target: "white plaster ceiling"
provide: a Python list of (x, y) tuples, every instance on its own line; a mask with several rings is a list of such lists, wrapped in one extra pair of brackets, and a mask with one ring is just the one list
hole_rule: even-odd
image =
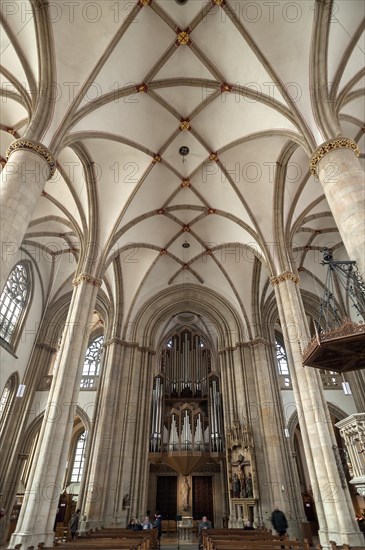
[[(363, 125), (363, 3), (356, 0), (336, 0), (322, 30), (328, 41), (314, 52), (316, 1), (252, 3), (247, 0), (206, 1), (190, 0), (182, 7), (173, 0), (103, 0), (99, 2), (51, 2), (45, 24), (49, 32), (47, 40), (39, 25), (39, 2), (24, 0), (18, 5), (2, 1), (1, 144), (2, 163), (11, 140), (27, 135), (27, 125), (35, 115), (42, 86), (57, 89), (48, 126), (39, 139), (56, 154), (59, 169), (45, 187), (26, 236), (27, 246), (53, 251), (54, 272), (49, 297), (54, 298), (69, 290), (80, 249), (92, 239), (97, 243), (98, 261), (106, 265), (104, 290), (115, 303), (119, 287), (123, 303), (123, 319), (130, 320), (149, 296), (173, 285), (194, 283), (218, 291), (249, 321), (253, 314), (252, 295), (262, 301), (271, 291), (266, 282), (273, 273), (280, 227), (291, 249), (296, 267), (305, 273), (307, 287), (311, 272), (321, 277), (317, 251), (328, 241), (338, 248), (341, 241), (319, 183), (309, 173), (309, 155), (326, 137), (316, 122), (311, 78), (314, 62), (327, 79), (328, 93), (333, 93), (343, 134), (360, 142)], [(289, 164), (285, 179), (277, 177), (278, 167), (289, 149)], [(117, 286), (112, 262), (120, 261), (121, 280)], [(186, 45), (178, 43), (179, 32), (187, 30), (190, 38)], [(191, 150), (185, 158), (178, 153), (183, 144)], [(256, 257), (262, 259), (262, 268), (258, 270)], [(94, 174), (85, 176), (86, 165)], [(42, 1), (42, 10), (47, 10), (47, 0)]]

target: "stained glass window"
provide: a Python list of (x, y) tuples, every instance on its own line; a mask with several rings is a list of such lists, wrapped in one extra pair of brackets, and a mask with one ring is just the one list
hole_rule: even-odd
[(83, 370), (81, 382), (80, 387), (84, 389), (89, 388), (94, 388), (96, 385), (96, 377), (98, 377), (100, 372), (100, 367), (104, 341), (104, 336), (102, 335), (93, 340), (89, 346), (86, 353), (85, 357)]
[(85, 449), (87, 434), (85, 430), (79, 437), (77, 443), (75, 453), (74, 460), (71, 477), (71, 482), (75, 482), (77, 483), (81, 481), (85, 457)]
[(30, 287), (30, 281), (29, 270), (26, 264), (17, 264), (11, 272), (0, 298), (0, 337), (10, 345), (14, 335), (23, 315), (28, 299)]

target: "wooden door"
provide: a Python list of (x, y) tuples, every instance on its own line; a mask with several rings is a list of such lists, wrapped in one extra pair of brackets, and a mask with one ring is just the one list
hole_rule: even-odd
[(157, 476), (156, 509), (158, 510), (164, 519), (171, 519), (175, 520), (177, 512), (177, 476)]
[(193, 476), (193, 516), (195, 520), (201, 520), (202, 516), (207, 516), (208, 520), (210, 520), (213, 525), (214, 520), (213, 501), (212, 478), (211, 476)]

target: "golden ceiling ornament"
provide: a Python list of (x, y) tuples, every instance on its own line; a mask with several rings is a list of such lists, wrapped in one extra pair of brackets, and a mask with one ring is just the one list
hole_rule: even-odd
[(49, 167), (50, 171), (49, 180), (53, 176), (56, 170), (57, 166), (54, 157), (47, 147), (38, 142), (32, 140), (26, 139), (18, 139), (11, 143), (9, 147), (6, 152), (6, 160), (10, 160), (9, 159), (12, 153), (18, 150), (24, 149), (25, 150), (29, 150), (37, 154), (43, 158), (47, 163)]
[(14, 136), (15, 134), (15, 130), (12, 128), (10, 127), (6, 129), (6, 132)]
[(148, 86), (147, 84), (143, 82), (143, 83), (137, 85), (136, 87), (136, 91), (139, 93), (147, 93), (148, 91)]
[(320, 160), (328, 153), (334, 150), (341, 148), (350, 148), (358, 158), (360, 154), (360, 150), (355, 141), (350, 138), (344, 138), (340, 137), (328, 141), (319, 146), (313, 154), (310, 160), (310, 170), (313, 176), (317, 176), (317, 167)]
[(142, 6), (146, 6), (150, 4), (151, 2), (151, 0), (139, 0), (139, 1)]
[(185, 179), (183, 180), (182, 180), (181, 184), (181, 188), (191, 188), (191, 183), (189, 179)]
[(206, 249), (205, 252), (207, 255), (212, 256), (213, 254), (212, 250), (210, 249)]
[(209, 159), (211, 161), (218, 162), (218, 157), (217, 153), (213, 152), (211, 154), (210, 152)]
[(160, 210), (159, 208), (156, 212), (157, 214), (164, 215), (166, 212), (166, 210), (162, 208)]
[(154, 155), (153, 159), (153, 163), (161, 162), (162, 158), (160, 154), (155, 154), (157, 155)]
[(167, 250), (165, 249), (161, 249), (160, 254), (162, 256), (167, 254)]
[(285, 271), (277, 276), (271, 277), (270, 282), (272, 286), (274, 286), (286, 281), (289, 280), (293, 281), (296, 285), (300, 283), (300, 277), (291, 272), (287, 271)]
[(182, 230), (184, 232), (190, 232), (191, 230), (189, 225), (183, 225)]
[(84, 282), (93, 286), (101, 287), (102, 283), (102, 279), (100, 279), (96, 278), (91, 275), (86, 273), (83, 273), (73, 279), (72, 283), (75, 287)]
[(218, 5), (219, 7), (219, 5), (223, 5), (224, 0), (212, 0), (214, 4)]
[(184, 264), (182, 268), (184, 270), (189, 270), (190, 268), (188, 264)]
[(226, 82), (223, 82), (220, 87), (221, 93), (227, 92), (231, 92), (233, 88), (234, 87), (230, 84)]
[(187, 118), (186, 120), (182, 120), (180, 123), (180, 131), (191, 130), (191, 126), (189, 121)]
[(177, 40), (180, 45), (185, 45), (189, 43), (190, 39), (188, 32), (184, 31), (180, 31), (177, 36)]
[(207, 214), (209, 215), (214, 214), (216, 213), (216, 209), (210, 208), (207, 209)]

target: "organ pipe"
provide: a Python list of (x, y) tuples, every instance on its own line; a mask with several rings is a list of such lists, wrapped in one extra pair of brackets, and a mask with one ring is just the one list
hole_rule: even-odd
[(172, 451), (211, 450), (212, 452), (223, 451), (222, 439), (223, 427), (221, 400), (218, 377), (210, 374), (210, 353), (201, 337), (196, 333), (184, 329), (171, 336), (161, 354), (161, 374), (155, 377), (152, 399), (150, 451), (156, 453), (166, 450)]

